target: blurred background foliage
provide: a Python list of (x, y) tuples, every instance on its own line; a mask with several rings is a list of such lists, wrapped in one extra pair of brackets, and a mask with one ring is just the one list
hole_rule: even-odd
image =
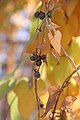
[[(33, 83), (32, 78), (32, 71), (33, 63), (30, 62), (29, 58), (30, 54), (34, 53), (36, 42), (36, 27), (37, 21), (33, 16), (36, 9), (39, 9), (40, 4), (40, 0), (1, 0), (0, 3), (0, 79), (0, 120), (37, 120), (37, 111), (36, 102)], [(64, 5), (63, 7), (56, 10), (53, 14), (52, 21), (60, 26), (59, 29), (60, 30), (62, 34), (62, 38), (61, 42), (66, 51), (72, 58), (77, 66), (80, 64), (80, 0), (72, 0), (68, 5)], [(51, 85), (58, 84), (61, 86), (64, 80), (74, 69), (73, 67), (66, 56), (62, 53), (61, 57), (60, 58), (60, 63), (58, 66), (55, 58), (49, 54), (49, 47), (50, 47), (47, 42), (46, 46), (48, 46), (42, 52), (43, 54), (47, 54), (47, 56), (48, 66), (47, 66), (43, 63), (40, 69), (41, 76), (39, 80), (38, 81), (38, 93), (44, 105), (45, 108), (47, 101), (49, 95), (46, 89), (51, 83)], [(72, 108), (73, 108), (73, 112), (68, 115), (67, 114), (67, 119), (72, 119), (72, 114), (73, 116), (73, 120), (79, 120), (80, 118), (80, 107), (79, 102), (80, 98), (79, 85), (72, 77), (71, 79), (71, 83), (69, 87), (65, 90), (60, 99), (58, 107), (60, 107), (61, 101), (65, 98), (67, 94), (70, 95), (74, 95), (78, 98), (77, 99), (75, 103)], [(46, 118), (42, 118), (42, 120), (48, 120), (47, 116)], [(47, 30), (45, 33), (47, 39)], [(39, 41), (40, 42), (41, 41), (41, 37), (40, 36)], [(60, 3), (63, 0), (59, 0)]]

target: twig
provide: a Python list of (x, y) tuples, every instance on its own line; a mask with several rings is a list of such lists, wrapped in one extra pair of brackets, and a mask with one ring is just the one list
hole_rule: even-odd
[(38, 120), (40, 120), (40, 104), (38, 95), (37, 90), (37, 79), (35, 79), (35, 91), (37, 104), (38, 114)]
[[(68, 84), (70, 79), (75, 72), (76, 74), (76, 70), (75, 70), (66, 78), (61, 87), (61, 89), (59, 93), (54, 107), (53, 116), (52, 120), (54, 120), (54, 114), (56, 110), (57, 105), (61, 94), (62, 93), (64, 88), (68, 86), (70, 84)], [(78, 71), (80, 68), (80, 64), (77, 68)]]
[(77, 69), (75, 64), (73, 60), (66, 52), (62, 46), (61, 47), (61, 48), (64, 53), (69, 60), (72, 65), (76, 71), (78, 75), (79, 76), (80, 76)]
[(58, 56), (51, 51), (50, 52), (54, 58), (59, 62), (57, 63), (60, 63), (60, 59), (59, 56)]

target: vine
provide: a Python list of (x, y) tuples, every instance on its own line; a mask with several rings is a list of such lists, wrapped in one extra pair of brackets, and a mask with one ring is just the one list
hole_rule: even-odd
[[(59, 26), (56, 24), (52, 22), (52, 15), (56, 10), (57, 9), (67, 4), (70, 4), (68, 3), (72, 1), (70, 0), (66, 0), (58, 5), (56, 7), (55, 4), (57, 4), (57, 1), (51, 0), (48, 2), (41, 0), (42, 4), (40, 10), (34, 13), (34, 16), (37, 20), (38, 18), (38, 24), (36, 30), (37, 34), (36, 43), (36, 48), (32, 55), (31, 54), (30, 60), (34, 62), (33, 73), (33, 77), (35, 89), (36, 98), (38, 111), (38, 120), (42, 117), (46, 116), (50, 109), (53, 107), (52, 116), (49, 115), (50, 120), (55, 120), (55, 114), (57, 109), (57, 105), (60, 98), (60, 96), (66, 87), (69, 86), (70, 82), (70, 79), (74, 73), (77, 73), (79, 77), (79, 73), (78, 71), (80, 68), (80, 66), (76, 67), (75, 63), (74, 62), (70, 56), (68, 55), (64, 49), (61, 44), (61, 39), (62, 35), (60, 31), (58, 29)], [(39, 69), (40, 71), (40, 66), (41, 66), (43, 62), (47, 65), (48, 65), (47, 60), (47, 54), (42, 54), (43, 48), (44, 50), (47, 42), (49, 43), (50, 49), (49, 51), (51, 55), (56, 58), (58, 62), (57, 65), (59, 64), (61, 55), (61, 49), (62, 51), (68, 59), (74, 68), (75, 69), (64, 81), (61, 87), (59, 87), (59, 86), (55, 88), (54, 86), (52, 89), (53, 93), (50, 93), (52, 91), (48, 91), (49, 93), (49, 96), (45, 111), (45, 112), (41, 117), (40, 113), (40, 109), (41, 107), (43, 108), (44, 106), (41, 101), (38, 95), (37, 88), (37, 79), (41, 78), (40, 77), (40, 74)], [(62, 104), (63, 108), (62, 106), (61, 111), (65, 111), (66, 109), (68, 110), (66, 106), (67, 106), (67, 104), (70, 105), (76, 100), (76, 97), (72, 96), (67, 96), (69, 100), (70, 98), (69, 104), (67, 100), (65, 100)], [(49, 31), (48, 32), (48, 40), (46, 40), (45, 34), (45, 30)], [(40, 35), (42, 35), (42, 41), (39, 45), (38, 40)], [(64, 102), (66, 102), (66, 105), (64, 108)], [(41, 20), (41, 22), (39, 25), (39, 20)], [(55, 7), (52, 7), (52, 3), (53, 5)]]

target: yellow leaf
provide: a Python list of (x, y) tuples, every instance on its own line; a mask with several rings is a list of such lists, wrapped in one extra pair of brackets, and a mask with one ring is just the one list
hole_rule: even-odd
[(61, 9), (59, 9), (55, 11), (53, 15), (52, 22), (53, 22), (60, 26), (59, 29), (61, 32), (61, 34), (64, 30), (64, 28), (66, 24), (66, 18), (63, 10)]
[(26, 81), (22, 80), (22, 81), (18, 83), (14, 89), (14, 91), (18, 97), (18, 105), (19, 111), (24, 120), (28, 120), (31, 114), (34, 110), (36, 105), (35, 95), (34, 90), (34, 88), (29, 88), (28, 83)]
[(10, 114), (11, 120), (23, 120), (19, 112), (18, 107), (18, 98), (14, 92), (12, 90), (8, 95), (7, 97), (8, 103), (10, 107)]
[[(70, 17), (76, 6), (79, 2), (79, 0), (72, 0), (67, 6), (67, 8), (66, 13), (68, 17)], [(78, 11), (77, 10), (77, 12), (78, 12)]]
[(71, 51), (71, 56), (77, 66), (78, 65), (80, 64), (80, 36), (76, 38), (73, 38), (73, 40), (71, 46), (70, 45)]
[[(49, 54), (48, 59), (48, 65), (46, 69), (47, 69), (46, 73), (47, 71), (47, 76), (49, 76), (48, 79), (51, 84), (52, 85), (56, 83), (56, 84), (61, 85), (62, 85), (63, 81), (65, 80), (68, 75), (70, 75), (70, 74), (72, 71), (72, 66), (69, 61), (66, 57), (67, 56), (62, 56), (60, 60), (60, 64), (58, 65), (56, 65), (56, 61), (55, 58), (52, 58), (54, 57)], [(48, 66), (53, 66), (53, 68), (51, 71)], [(51, 74), (51, 78), (50, 76)]]
[(66, 49), (72, 38), (72, 36), (73, 36), (77, 33), (78, 29), (78, 19), (76, 15), (74, 13), (70, 18), (68, 23), (64, 28), (64, 30), (62, 34), (62, 38), (61, 42), (63, 47)]
[(68, 86), (68, 95), (70, 95), (77, 96), (79, 93), (79, 87), (76, 83), (75, 87), (72, 83)]
[(46, 108), (46, 106), (48, 99), (49, 95), (48, 91), (45, 91), (40, 97), (41, 100), (44, 105), (44, 108)]
[(76, 36), (80, 36), (80, 1), (79, 1), (74, 10), (72, 14), (75, 14), (77, 16), (78, 20), (78, 30), (76, 34)]
[[(18, 105), (19, 111), (24, 120), (28, 120), (33, 111), (35, 110), (36, 106), (36, 100), (34, 88), (35, 87), (29, 88), (28, 82), (27, 82), (24, 80), (21, 81), (15, 86), (14, 91), (18, 97)], [(40, 80), (37, 81), (38, 89), (38, 94), (42, 94), (40, 93), (45, 89), (45, 85), (44, 81), (40, 79)]]

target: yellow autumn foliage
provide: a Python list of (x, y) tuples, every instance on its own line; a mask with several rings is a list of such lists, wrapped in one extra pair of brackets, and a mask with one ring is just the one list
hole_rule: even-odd
[[(57, 9), (55, 12), (53, 10), (52, 22), (57, 23), (55, 24), (59, 25), (59, 28), (57, 28), (61, 31), (62, 35), (61, 43), (64, 48), (65, 49), (66, 49), (71, 41), (73, 36), (75, 36), (80, 35), (80, 6), (79, 2), (80, 2), (79, 0), (76, 1), (75, 0), (71, 1), (68, 5), (67, 4), (66, 11), (64, 9), (62, 8)], [(47, 37), (48, 31), (46, 31), (46, 34), (44, 36), (46, 41), (45, 42), (44, 49), (42, 49), (42, 53), (45, 54), (47, 54), (49, 52), (50, 48), (50, 46), (48, 40), (48, 35)], [(36, 40), (32, 40), (34, 41), (30, 43), (27, 48), (27, 52), (32, 53), (32, 51), (35, 51), (36, 47)], [(42, 40), (42, 39), (41, 35), (42, 37), (41, 33), (40, 36), (38, 40), (38, 44), (40, 44)], [(65, 11), (66, 13), (66, 14), (65, 16)], [(42, 42), (41, 46), (43, 44)]]
[[(21, 81), (15, 86), (14, 91), (18, 97), (18, 108), (20, 113), (24, 120), (28, 120), (33, 111), (35, 110), (36, 106), (36, 101), (34, 87), (30, 88), (29, 87), (28, 82), (27, 82), (24, 80)], [(40, 95), (41, 91), (43, 91), (45, 88), (45, 83), (41, 80), (39, 80), (38, 83), (38, 92)]]
[(28, 83), (26, 81), (23, 81), (19, 82), (19, 83), (14, 89), (14, 91), (18, 97), (18, 105), (19, 111), (24, 120), (28, 120), (29, 118), (29, 117), (34, 110), (36, 105), (36, 101), (35, 97), (34, 88), (29, 88)]

